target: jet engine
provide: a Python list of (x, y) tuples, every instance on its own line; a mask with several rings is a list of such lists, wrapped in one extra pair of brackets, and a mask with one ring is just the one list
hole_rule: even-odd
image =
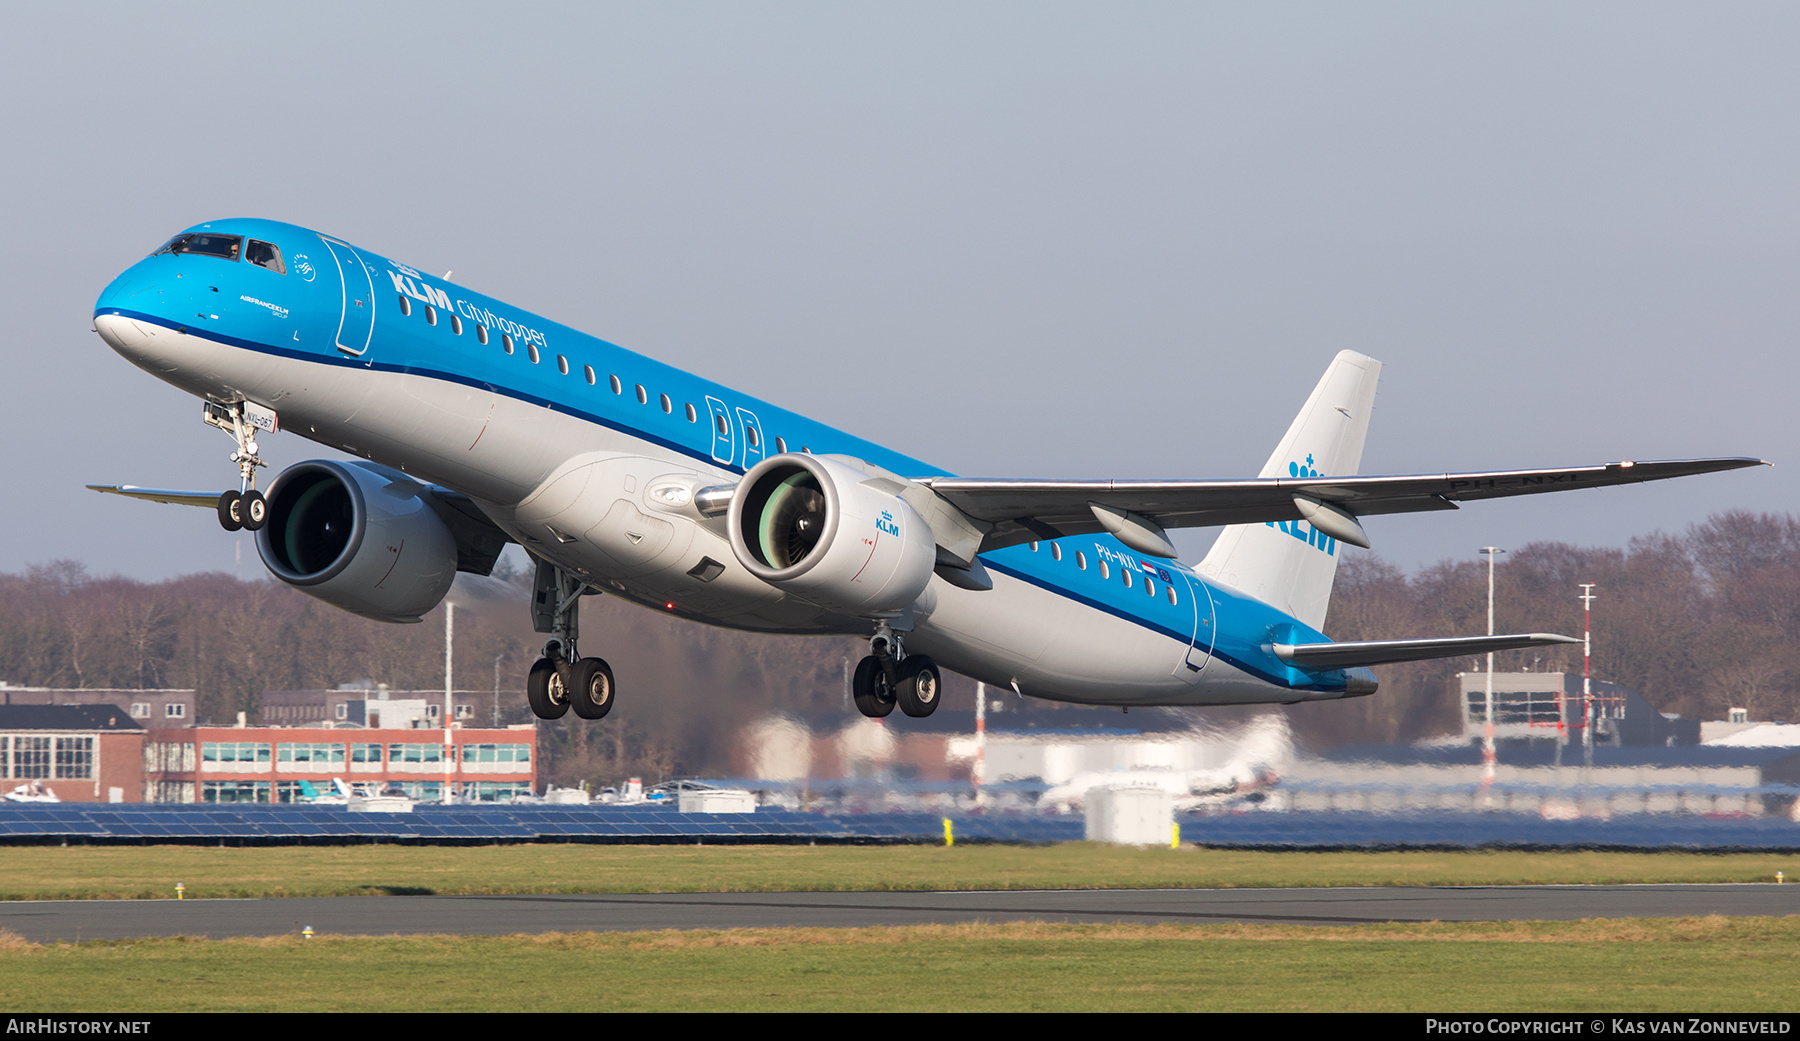
[(923, 592), (933, 573), (937, 546), (930, 526), (897, 493), (892, 481), (876, 477), (838, 459), (791, 453), (769, 457), (747, 472), (730, 501), (728, 532), (735, 557), (749, 572), (783, 590), (833, 611), (864, 618), (890, 617), (901, 613)]
[(282, 472), (267, 490), (268, 520), (256, 536), (258, 551), (265, 565), (278, 579), (336, 607), (382, 622), (415, 622), (445, 598), (457, 570), (458, 552), (453, 534), (426, 500), (426, 487), (399, 474), (381, 472), (360, 464), (316, 460), (299, 463)]

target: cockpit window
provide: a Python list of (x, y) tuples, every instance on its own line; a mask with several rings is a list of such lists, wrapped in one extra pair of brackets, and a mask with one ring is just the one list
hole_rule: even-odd
[(152, 255), (169, 254), (189, 254), (218, 257), (236, 262), (240, 258), (244, 240), (242, 236), (223, 235), (210, 233), (185, 233), (174, 237)]
[(245, 257), (248, 262), (268, 269), (280, 274), (285, 274), (285, 268), (279, 248), (271, 243), (253, 239), (248, 241), (245, 253)]

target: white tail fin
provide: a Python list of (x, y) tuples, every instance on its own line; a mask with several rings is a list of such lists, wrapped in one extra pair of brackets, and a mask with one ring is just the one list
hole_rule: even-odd
[[(1287, 612), (1300, 622), (1317, 630), (1323, 626), (1342, 545), (1302, 521), (1227, 526), (1196, 571)], [(1358, 471), (1381, 366), (1378, 361), (1347, 349), (1337, 355), (1259, 474), (1260, 478), (1353, 475)]]

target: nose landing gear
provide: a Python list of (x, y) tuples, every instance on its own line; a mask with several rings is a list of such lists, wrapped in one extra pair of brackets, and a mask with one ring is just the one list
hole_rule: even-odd
[[(238, 446), (228, 458), (240, 468), (240, 489), (223, 492), (218, 499), (217, 512), (221, 526), (228, 531), (246, 530), (258, 531), (267, 523), (268, 508), (264, 497), (256, 488), (255, 468), (268, 465), (260, 457), (255, 435), (260, 420), (272, 431), (276, 422), (273, 412), (242, 401), (228, 407), (206, 402), (203, 413), (203, 421), (232, 435)], [(249, 417), (250, 408), (257, 408), (256, 421)]]

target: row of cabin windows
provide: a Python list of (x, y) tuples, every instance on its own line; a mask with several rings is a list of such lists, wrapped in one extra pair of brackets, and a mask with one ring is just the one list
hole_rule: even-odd
[[(1128, 568), (1121, 568), (1120, 572), (1125, 588), (1135, 588), (1134, 572)], [(1154, 598), (1157, 594), (1156, 580), (1146, 575), (1143, 579), (1143, 585), (1147, 595)], [(1084, 571), (1088, 569), (1088, 558), (1084, 551), (1076, 550), (1074, 556), (1077, 568)], [(1101, 579), (1111, 579), (1111, 569), (1107, 560), (1099, 559), (1097, 563)], [(1064, 553), (1060, 544), (1054, 542), (1050, 544), (1050, 555), (1053, 560), (1062, 561)], [(1166, 597), (1171, 605), (1177, 605), (1178, 599), (1173, 583), (1165, 584)], [(1029, 543), (1030, 550), (1035, 553), (1040, 551), (1040, 542), (1033, 541)]]
[[(719, 436), (730, 436), (729, 422), (722, 413), (714, 416)], [(761, 435), (755, 427), (748, 427), (746, 437), (751, 448), (761, 448)], [(412, 312), (412, 299), (404, 294), (398, 294), (401, 314), (410, 318)], [(438, 315), (436, 307), (427, 303), (424, 307), (424, 316), (428, 325), (438, 325)], [(673, 414), (673, 401), (667, 393), (659, 394), (659, 405), (665, 414)], [(648, 392), (642, 384), (634, 384), (635, 399), (641, 404), (649, 404)], [(597, 373), (591, 365), (583, 365), (583, 375), (588, 385), (597, 385)], [(511, 335), (502, 333), (502, 348), (508, 356), (515, 352), (515, 344)], [(617, 375), (609, 375), (609, 386), (616, 395), (623, 395), (623, 383)], [(478, 322), (475, 327), (478, 342), (483, 345), (489, 344), (489, 331)], [(692, 403), (684, 403), (685, 416), (690, 423), (698, 422), (698, 411)], [(564, 355), (558, 354), (556, 360), (558, 371), (564, 375), (571, 373), (570, 364)], [(458, 315), (449, 315), (453, 334), (460, 336), (463, 332), (463, 323)], [(527, 343), (527, 351), (530, 362), (536, 365), (541, 359), (536, 345)], [(775, 440), (778, 454), (787, 452), (788, 448), (784, 438), (778, 436)], [(800, 451), (809, 453), (810, 449), (803, 446)]]

